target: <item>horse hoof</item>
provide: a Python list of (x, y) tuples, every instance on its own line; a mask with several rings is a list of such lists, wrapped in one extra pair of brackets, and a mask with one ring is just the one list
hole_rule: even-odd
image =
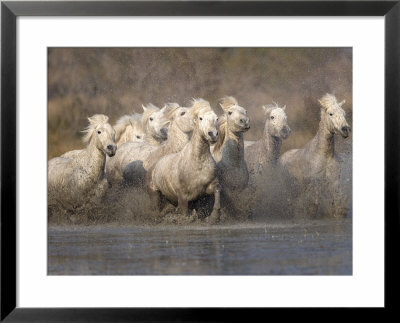
[(217, 211), (213, 211), (210, 216), (206, 218), (206, 222), (209, 224), (217, 224), (219, 222), (220, 218), (219, 212)]
[(191, 215), (191, 218), (193, 218), (193, 221), (197, 219), (198, 219), (198, 215), (196, 210), (194, 208)]

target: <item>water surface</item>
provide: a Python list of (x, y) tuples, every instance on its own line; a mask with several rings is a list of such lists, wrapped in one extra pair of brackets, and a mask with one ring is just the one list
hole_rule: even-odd
[(48, 235), (48, 274), (53, 275), (352, 275), (352, 223), (351, 219), (338, 220), (298, 221), (280, 223), (264, 223), (221, 226), (144, 226), (122, 225), (71, 226), (49, 226)]

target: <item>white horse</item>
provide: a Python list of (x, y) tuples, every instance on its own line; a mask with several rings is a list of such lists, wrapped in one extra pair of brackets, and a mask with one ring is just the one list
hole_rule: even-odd
[[(143, 142), (145, 138), (145, 133), (142, 127), (141, 121), (142, 115), (135, 113), (131, 115), (126, 115), (119, 118), (114, 126), (115, 134), (115, 140), (118, 147), (126, 142)], [(79, 155), (82, 149), (78, 149), (80, 150), (75, 150), (69, 151), (60, 156), (60, 157), (72, 159)]]
[(108, 185), (104, 175), (104, 169), (107, 155), (111, 157), (115, 155), (117, 148), (115, 141), (115, 131), (108, 122), (108, 117), (104, 115), (95, 115), (89, 118), (89, 125), (85, 130), (86, 134), (83, 139), (88, 146), (79, 152), (73, 159), (58, 157), (51, 159), (48, 163), (48, 204), (50, 208), (55, 207), (70, 211), (75, 211), (92, 203), (97, 203), (103, 197)]
[(150, 103), (146, 105), (147, 106), (142, 105), (143, 110), (142, 119), (142, 127), (144, 130), (146, 135), (145, 140), (146, 142), (154, 145), (158, 145), (167, 139), (168, 133), (169, 120), (165, 118), (164, 114), (168, 106), (165, 106), (161, 109)]
[(243, 209), (243, 202), (240, 197), (240, 193), (247, 187), (249, 176), (244, 156), (243, 133), (250, 129), (250, 120), (245, 109), (238, 105), (237, 100), (233, 97), (224, 97), (221, 101), (220, 105), (224, 111), (224, 115), (219, 118), (219, 135), (217, 143), (214, 145), (212, 153), (217, 165), (218, 178), (221, 186), (221, 205), (236, 217), (240, 216), (240, 210)]
[(142, 126), (142, 116), (136, 112), (131, 115), (125, 115), (118, 119), (114, 127), (116, 134), (116, 142), (118, 147), (126, 142), (143, 142), (145, 139), (145, 132)]
[(218, 180), (216, 169), (216, 164), (210, 152), (210, 143), (216, 143), (218, 136), (218, 118), (206, 100), (198, 99), (193, 101), (192, 112), (195, 117), (196, 125), (192, 135), (191, 139), (180, 152), (167, 155), (160, 159), (148, 172), (149, 190), (150, 194), (155, 200), (155, 205), (159, 205), (158, 201), (160, 193), (172, 203), (177, 203), (180, 210), (183, 215), (188, 215), (188, 203), (196, 199), (205, 194), (214, 194), (215, 199), (213, 210), (209, 218), (214, 222), (219, 219), (220, 199), (220, 187)]
[(281, 145), (283, 140), (289, 137), (291, 130), (287, 121), (287, 117), (285, 112), (286, 106), (280, 107), (277, 103), (273, 103), (262, 107), (265, 115), (265, 124), (262, 138), (253, 142), (249, 145), (245, 146), (245, 157), (250, 176), (248, 192), (246, 192), (249, 197), (248, 201), (253, 217), (262, 218), (277, 218), (288, 217), (287, 197), (285, 190), (283, 174), (277, 166), (277, 162), (280, 155)]
[(127, 142), (119, 146), (115, 157), (107, 161), (106, 168), (107, 179), (111, 184), (122, 183), (123, 179), (123, 173), (126, 166), (130, 163), (136, 160), (141, 161), (148, 157), (151, 152), (163, 142), (167, 139), (168, 133), (169, 120), (164, 115), (169, 108), (167, 105), (160, 109), (151, 104), (143, 106), (142, 127), (145, 132), (145, 138), (144, 142)]
[[(189, 141), (190, 135), (194, 129), (194, 119), (190, 108), (185, 107), (181, 107), (176, 103), (167, 103), (168, 109), (165, 114), (165, 117), (170, 120), (170, 124), (168, 132), (168, 138), (164, 143), (159, 146), (151, 146), (151, 152), (140, 161), (136, 160), (128, 164), (125, 168), (123, 172), (124, 181), (128, 184), (135, 186), (142, 186), (145, 181), (145, 176), (148, 169), (156, 163), (159, 159), (168, 154), (179, 152)], [(140, 157), (140, 152), (136, 155)]]
[(319, 101), (321, 108), (321, 117), (318, 131), (314, 138), (301, 149), (295, 149), (288, 151), (281, 156), (280, 163), (288, 173), (293, 182), (288, 184), (297, 188), (299, 198), (296, 203), (300, 203), (302, 208), (312, 216), (340, 217), (345, 215), (349, 207), (347, 199), (341, 192), (341, 186), (343, 182), (340, 177), (342, 172), (340, 168), (342, 164), (335, 152), (335, 134), (339, 134), (344, 138), (348, 137), (351, 129), (345, 118), (345, 111), (341, 108), (345, 102), (344, 100), (338, 103), (335, 96), (331, 94), (326, 94)]
[(161, 145), (155, 149), (152, 152), (147, 159), (145, 159), (143, 164), (145, 169), (149, 169), (153, 165), (162, 157), (168, 154), (179, 152), (185, 145), (189, 142), (191, 134), (195, 127), (194, 118), (191, 107), (181, 107), (176, 103), (168, 103), (169, 109), (166, 113), (165, 116), (170, 122), (168, 133), (168, 139)]
[(288, 138), (291, 132), (291, 130), (287, 122), (287, 116), (285, 112), (286, 106), (280, 107), (274, 101), (274, 104), (263, 106), (265, 121), (263, 137), (257, 141), (248, 143), (245, 147), (245, 158), (252, 182), (254, 182), (254, 177), (261, 173), (265, 167), (276, 166), (280, 153), (281, 145), (283, 140)]

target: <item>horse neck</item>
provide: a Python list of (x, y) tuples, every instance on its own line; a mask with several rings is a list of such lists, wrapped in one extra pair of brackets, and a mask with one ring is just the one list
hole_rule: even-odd
[(276, 163), (279, 157), (281, 148), (282, 139), (278, 137), (272, 136), (269, 132), (269, 122), (266, 122), (264, 129), (263, 137), (261, 141), (260, 149), (259, 154), (259, 162), (262, 164), (271, 162)]
[(165, 144), (165, 149), (167, 149), (171, 153), (180, 151), (189, 141), (189, 134), (182, 131), (175, 122), (172, 122), (168, 131), (168, 138)]
[(122, 141), (124, 136), (126, 135), (126, 131), (128, 126), (127, 125), (123, 125), (119, 124), (114, 127), (116, 133), (115, 134), (115, 139), (119, 142), (121, 142)]
[(106, 155), (103, 151), (99, 150), (93, 142), (90, 142), (84, 152), (82, 160), (83, 166), (87, 168), (89, 176), (95, 180), (97, 180), (104, 177), (104, 171), (106, 159)]
[(204, 138), (202, 136), (200, 133), (200, 129), (196, 126), (191, 139), (189, 143), (192, 152), (191, 156), (193, 159), (200, 160), (206, 159), (210, 154), (211, 157), (210, 149), (210, 145), (208, 141)]
[(315, 152), (320, 155), (326, 157), (333, 157), (334, 155), (334, 134), (329, 131), (326, 125), (323, 120), (322, 118), (319, 124), (319, 128), (317, 133), (313, 140), (314, 142)]
[(224, 140), (220, 148), (221, 155), (223, 154), (222, 158), (227, 155), (231, 163), (236, 164), (240, 164), (240, 162), (244, 162), (244, 146), (243, 133), (241, 132), (235, 133), (230, 130), (227, 123), (226, 123), (223, 130), (225, 133)]
[(118, 137), (117, 146), (119, 146), (126, 142), (127, 142), (127, 140), (126, 135), (127, 137), (126, 131), (126, 127), (124, 130), (120, 132)]
[(148, 144), (149, 142), (149, 144), (157, 146), (161, 144), (162, 140), (161, 139), (157, 139), (155, 138), (150, 134), (146, 134), (146, 139), (145, 139)]

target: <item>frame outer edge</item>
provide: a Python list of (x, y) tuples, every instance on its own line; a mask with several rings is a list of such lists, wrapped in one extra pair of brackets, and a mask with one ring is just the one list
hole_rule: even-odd
[(1, 5), (1, 291), (0, 295), (1, 311), (1, 321), (16, 308), (16, 196), (16, 16), (3, 2)]
[(400, 136), (400, 1), (389, 11), (385, 17), (385, 157), (385, 263), (385, 307), (393, 309), (398, 305), (398, 301), (388, 291), (399, 285), (399, 279), (396, 267), (392, 263), (394, 255), (398, 254), (398, 249), (397, 242), (392, 238), (400, 236), (400, 193), (399, 189), (400, 177), (400, 146), (399, 142)]
[[(55, 319), (57, 311), (63, 312), (63, 309), (16, 309), (16, 217), (12, 216), (16, 214), (16, 70), (16, 17), (20, 15), (31, 16), (46, 14), (46, 2), (40, 4), (40, 8), (33, 8), (40, 2), (30, 2), (31, 7), (23, 7), (28, 2), (13, 2), (21, 7), (16, 7), (10, 2), (1, 2), (1, 134), (1, 258), (0, 321), (15, 321), (15, 314), (39, 312), (31, 318), (43, 319), (48, 313)], [(390, 243), (388, 236), (398, 236), (400, 225), (399, 213), (400, 199), (399, 185), (400, 179), (399, 163), (400, 159), (399, 141), (400, 133), (399, 129), (400, 119), (399, 111), (400, 107), (400, 74), (400, 1), (391, 1), (395, 6), (385, 15), (385, 177), (385, 306), (392, 308), (396, 305), (394, 298), (389, 306), (386, 294), (389, 287), (388, 277), (394, 278), (396, 267), (390, 269), (388, 259), (398, 253), (397, 245)], [(92, 309), (82, 309), (82, 313), (76, 310), (79, 317), (83, 314), (98, 310)], [(398, 277), (396, 282), (390, 282), (391, 287), (398, 286)], [(65, 309), (64, 314), (74, 312), (74, 309)], [(141, 312), (148, 318), (146, 311)], [(175, 318), (180, 317), (177, 312)], [(7, 142), (7, 147), (3, 144)]]
[(6, 1), (7, 6), (18, 16), (144, 16), (383, 16), (396, 4), (397, 0), (360, 0), (356, 1), (336, 0), (311, 1), (287, 0), (283, 1), (277, 0), (221, 1), (209, 0), (177, 1), (142, 1), (111, 1)]

